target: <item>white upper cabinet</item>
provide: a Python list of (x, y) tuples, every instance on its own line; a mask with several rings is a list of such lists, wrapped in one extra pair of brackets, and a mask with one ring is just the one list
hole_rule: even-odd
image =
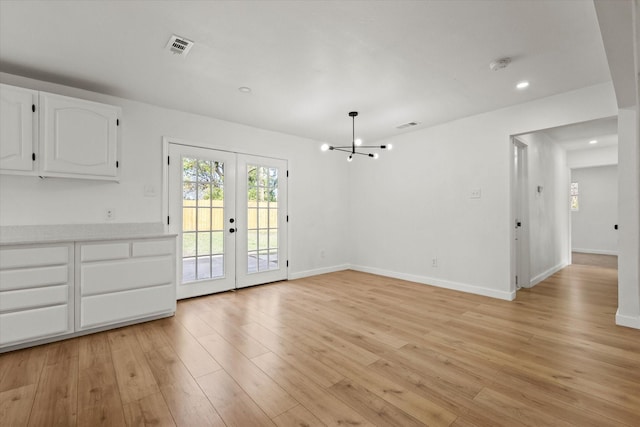
[(37, 137), (38, 133), (36, 108), (38, 101), (38, 92), (32, 90), (0, 84), (0, 169), (7, 173), (36, 174), (37, 170), (35, 159), (37, 152)]
[(0, 91), (0, 173), (70, 178), (105, 180), (118, 181), (118, 159), (119, 141), (118, 128), (121, 109), (115, 106), (1, 84)]
[(117, 139), (118, 117), (121, 110), (117, 107), (48, 93), (40, 92), (40, 145), (41, 159), (40, 167), (43, 176), (75, 177), (113, 180), (117, 178)]

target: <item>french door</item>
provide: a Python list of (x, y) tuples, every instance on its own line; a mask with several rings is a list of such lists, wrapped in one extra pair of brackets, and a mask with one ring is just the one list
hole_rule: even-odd
[(286, 161), (177, 144), (169, 143), (168, 181), (169, 231), (178, 235), (178, 260), (179, 282), (177, 292), (178, 299), (191, 297), (280, 280), (287, 279), (287, 219), (286, 215), (287, 195)]

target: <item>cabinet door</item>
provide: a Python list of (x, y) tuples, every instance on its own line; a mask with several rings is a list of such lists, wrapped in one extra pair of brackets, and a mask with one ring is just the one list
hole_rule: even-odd
[(33, 110), (37, 102), (37, 92), (27, 89), (0, 84), (0, 171), (4, 173), (35, 173), (34, 157), (37, 146), (36, 141), (37, 122), (36, 115)]
[(120, 109), (113, 106), (41, 92), (40, 97), (40, 150), (42, 154), (41, 171), (43, 176), (117, 180), (117, 122)]

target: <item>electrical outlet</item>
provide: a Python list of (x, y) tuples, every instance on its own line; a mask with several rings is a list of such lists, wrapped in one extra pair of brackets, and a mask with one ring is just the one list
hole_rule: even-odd
[(107, 221), (111, 221), (115, 219), (115, 210), (112, 208), (106, 208), (105, 213), (105, 218)]
[(437, 266), (438, 268), (438, 261), (437, 257), (433, 257), (435, 258), (432, 258), (432, 267), (436, 268)]
[(476, 189), (472, 189), (469, 194), (469, 198), (476, 199), (482, 198), (481, 197), (481, 189), (477, 188)]

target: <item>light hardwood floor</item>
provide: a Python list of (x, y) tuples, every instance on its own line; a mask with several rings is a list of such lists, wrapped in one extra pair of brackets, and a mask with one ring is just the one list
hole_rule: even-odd
[(618, 257), (615, 255), (609, 255), (593, 254), (576, 252), (572, 252), (572, 264), (590, 265), (595, 266), (618, 269)]
[(640, 331), (614, 325), (617, 273), (614, 269), (572, 265), (530, 290), (519, 291), (516, 301), (508, 302), (350, 271), (275, 284), (179, 302), (176, 317), (0, 355), (0, 424), (44, 426), (157, 425), (206, 426), (420, 426), (640, 426)]

